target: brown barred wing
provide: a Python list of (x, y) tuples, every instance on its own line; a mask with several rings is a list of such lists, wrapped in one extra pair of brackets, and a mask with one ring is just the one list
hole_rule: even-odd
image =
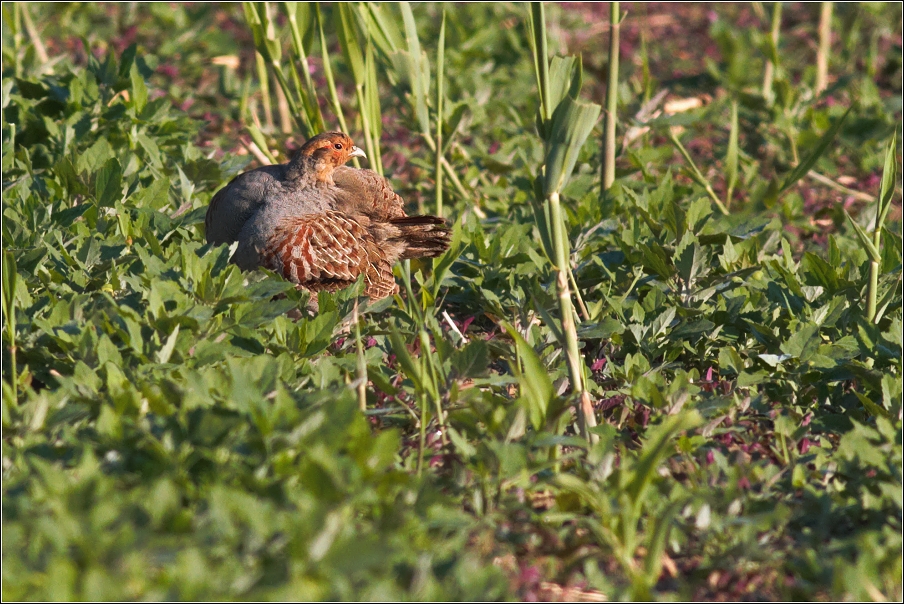
[(404, 209), (404, 201), (392, 188), (388, 180), (374, 172), (366, 169), (358, 169), (347, 166), (341, 166), (336, 169), (332, 175), (336, 187), (333, 193), (336, 203), (336, 209), (350, 213), (360, 213), (379, 221), (385, 221), (406, 216)]
[(267, 268), (283, 275), (286, 279), (313, 291), (336, 291), (354, 283), (361, 273), (365, 275), (365, 294), (374, 299), (382, 298), (395, 293), (396, 288), (391, 265), (368, 230), (353, 218), (338, 212), (321, 213), (285, 218), (274, 230), (262, 255), (263, 265)]

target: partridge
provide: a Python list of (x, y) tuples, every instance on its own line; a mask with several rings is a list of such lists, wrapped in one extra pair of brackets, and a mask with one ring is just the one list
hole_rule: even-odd
[(350, 158), (366, 156), (345, 133), (327, 132), (310, 138), (290, 163), (262, 167), (239, 175), (213, 196), (206, 215), (206, 238), (210, 244), (239, 243), (232, 259), (243, 271), (262, 266), (311, 291), (335, 291), (352, 284), (363, 274), (365, 282), (365, 294), (372, 299), (384, 298), (398, 291), (391, 268), (400, 259), (438, 256), (448, 248), (450, 236), (443, 219), (435, 216), (407, 216), (402, 198), (395, 193), (386, 179), (369, 170), (344, 166)]

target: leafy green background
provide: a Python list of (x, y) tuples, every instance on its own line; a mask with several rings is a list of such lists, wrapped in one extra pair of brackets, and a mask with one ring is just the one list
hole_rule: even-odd
[[(831, 89), (812, 95), (815, 8), (790, 6), (774, 107), (750, 92), (762, 78), (767, 28), (750, 6), (687, 7), (667, 25), (657, 25), (654, 6), (627, 8), (619, 102), (622, 128), (660, 88), (680, 96), (709, 95), (698, 109), (652, 120), (652, 129), (621, 153), (615, 187), (599, 195), (601, 125), (597, 125), (563, 194), (575, 276), (587, 312), (577, 329), (599, 427), (593, 447), (576, 437), (550, 263), (544, 255), (530, 205), (544, 148), (536, 130), (537, 99), (523, 5), (458, 5), (447, 10), (445, 63), (449, 157), (468, 195), (450, 189), (445, 206), (456, 225), (454, 247), (438, 264), (415, 267), (412, 296), (364, 307), (357, 339), (352, 318), (359, 287), (319, 297), (320, 314), (296, 318), (307, 297), (271, 273), (242, 273), (228, 262), (229, 248), (204, 245), (203, 219), (211, 194), (250, 163), (242, 123), (258, 92), (251, 37), (238, 5), (4, 5), (2, 102), (3, 240), (3, 598), (16, 600), (123, 599), (551, 599), (557, 585), (614, 599), (900, 599), (902, 591), (902, 351), (900, 186), (882, 240), (877, 323), (863, 316), (869, 259), (844, 215), (845, 208), (867, 229), (876, 207), (804, 179), (780, 197), (776, 188), (851, 106), (852, 110), (814, 170), (876, 196), (886, 147), (901, 118), (900, 6), (836, 5)], [(400, 103), (406, 84), (388, 78), (382, 85), (384, 167), (413, 210), (433, 203), (432, 157), (416, 134), (419, 117)], [(599, 27), (609, 12), (591, 5), (548, 6), (553, 53), (584, 52), (586, 94), (600, 100), (606, 77)], [(739, 100), (740, 168), (732, 214), (717, 215), (665, 133), (680, 124), (687, 149), (721, 193), (732, 97)], [(415, 5), (418, 32), (432, 61), (441, 7)], [(349, 67), (333, 52), (337, 82), (353, 107)], [(358, 341), (366, 368), (366, 413), (358, 410)], [(301, 141), (267, 129), (275, 150)], [(666, 27), (685, 35), (665, 36), (644, 28)], [(431, 415), (438, 404), (446, 411), (442, 426)]]

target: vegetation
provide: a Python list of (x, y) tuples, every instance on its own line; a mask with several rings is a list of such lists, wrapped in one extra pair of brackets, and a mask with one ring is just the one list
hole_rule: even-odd
[[(10, 600), (127, 599), (895, 599), (902, 599), (902, 238), (900, 173), (901, 7), (891, 4), (681, 6), (667, 9), (638, 5), (401, 4), (73, 5), (8, 3), (3, 6), (2, 151), (3, 190), (2, 595)], [(307, 295), (266, 270), (243, 274), (228, 262), (231, 250), (204, 244), (204, 215), (211, 195), (237, 173), (260, 162), (283, 161), (310, 132), (346, 129), (410, 203), (445, 214), (455, 226), (453, 248), (436, 262), (399, 266), (402, 295), (369, 305), (356, 301), (362, 285), (319, 297), (319, 315), (305, 313)], [(619, 69), (609, 81), (608, 31), (621, 36), (610, 52)]]

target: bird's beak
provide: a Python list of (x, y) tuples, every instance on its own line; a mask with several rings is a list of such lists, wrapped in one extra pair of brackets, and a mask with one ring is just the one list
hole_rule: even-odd
[(364, 151), (357, 147), (358, 146), (353, 146), (351, 150), (351, 152), (349, 156), (350, 158), (354, 157), (358, 157), (365, 158), (367, 157)]

